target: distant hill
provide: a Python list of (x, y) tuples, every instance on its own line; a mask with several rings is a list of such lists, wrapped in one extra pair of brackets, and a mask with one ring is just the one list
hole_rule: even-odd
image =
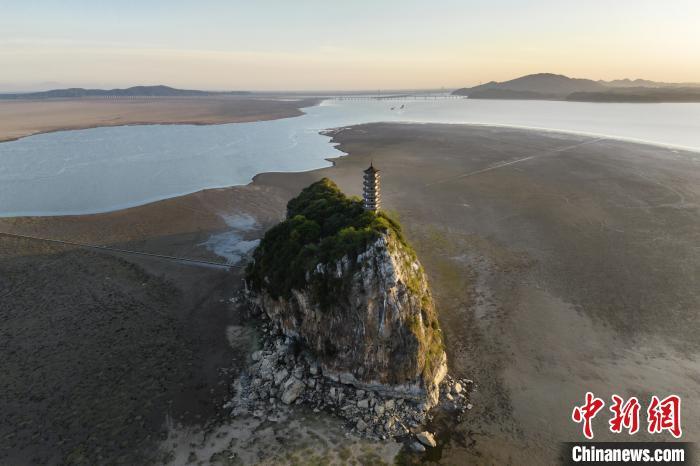
[(548, 98), (557, 98), (562, 99), (572, 92), (591, 92), (604, 90), (607, 88), (598, 82), (587, 79), (576, 79), (549, 73), (539, 73), (525, 76), (508, 81), (502, 82), (491, 82), (470, 88), (465, 88), (459, 89), (453, 92), (454, 95), (466, 95), (472, 97), (473, 93), (478, 91), (493, 90), (503, 90), (542, 94), (548, 96)]
[(660, 82), (641, 79), (629, 80), (631, 79), (618, 79), (620, 80), (604, 81), (597, 81), (607, 87), (637, 88), (643, 87), (660, 88), (700, 88), (700, 83), (674, 83)]
[(531, 91), (493, 88), (470, 90), (468, 96), (473, 99), (491, 99), (534, 100), (561, 100), (561, 96), (556, 94), (549, 94)]
[(178, 89), (162, 85), (157, 85), (153, 86), (136, 86), (124, 89), (113, 89), (109, 90), (97, 89), (72, 88), (66, 89), (58, 89), (38, 92), (9, 94), (0, 94), (0, 99), (39, 99), (62, 98), (101, 97), (163, 97), (196, 96), (233, 95), (244, 95), (250, 93), (245, 91), (230, 91), (222, 92)]
[(494, 81), (474, 87), (455, 90), (452, 94), (466, 96), (477, 99), (563, 100), (601, 102), (697, 102), (697, 93), (700, 93), (700, 84), (683, 84), (663, 83), (639, 79), (632, 80), (628, 79), (609, 81), (595, 81), (588, 79), (579, 79), (548, 73), (540, 73), (520, 77), (509, 81), (499, 82)]
[(662, 88), (640, 87), (633, 87), (631, 88), (615, 88), (600, 92), (575, 92), (567, 96), (567, 100), (572, 101), (597, 102), (619, 102), (642, 103), (681, 102), (700, 102), (700, 87), (673, 88), (675, 87)]

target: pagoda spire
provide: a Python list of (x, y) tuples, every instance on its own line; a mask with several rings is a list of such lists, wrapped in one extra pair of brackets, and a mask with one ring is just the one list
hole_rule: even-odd
[(364, 208), (367, 210), (377, 212), (380, 208), (381, 203), (380, 180), (379, 170), (374, 167), (372, 161), (369, 167), (364, 171), (363, 194)]

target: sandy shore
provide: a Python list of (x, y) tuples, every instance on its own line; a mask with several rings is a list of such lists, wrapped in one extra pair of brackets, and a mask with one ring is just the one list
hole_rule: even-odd
[(217, 97), (161, 98), (77, 99), (25, 100), (0, 100), (0, 142), (16, 139), (34, 134), (64, 130), (109, 126), (145, 124), (218, 124), (269, 120), (297, 116), (302, 114), (301, 108), (315, 104), (315, 99), (283, 100), (230, 96)]
[[(684, 441), (700, 441), (700, 384), (697, 378), (700, 322), (700, 175), (698, 154), (584, 136), (476, 126), (375, 124), (343, 129), (334, 139), (349, 156), (335, 160), (334, 167), (303, 173), (260, 174), (249, 186), (210, 190), (114, 213), (74, 217), (0, 219), (0, 230), (129, 247), (146, 251), (212, 259), (217, 254), (204, 245), (210, 237), (229, 231), (251, 241), (284, 215), (286, 201), (311, 182), (328, 175), (350, 194), (360, 194), (362, 169), (372, 160), (382, 171), (384, 207), (398, 214), (431, 279), (447, 340), (451, 371), (478, 382), (473, 411), (463, 421), (435, 419), (441, 445), (429, 458), (448, 464), (552, 464), (560, 441), (581, 440), (580, 427), (570, 421), (571, 410), (589, 389), (601, 397), (638, 395), (644, 404), (649, 396), (676, 393), (683, 397)], [(15, 376), (0, 380), (0, 411), (4, 417), (0, 434), (0, 462), (30, 458), (64, 458), (76, 451), (85, 458), (146, 458), (154, 445), (169, 446), (174, 465), (190, 454), (167, 443), (179, 436), (163, 431), (166, 415), (177, 411), (177, 422), (196, 427), (223, 414), (205, 393), (234, 378), (255, 340), (247, 331), (231, 345), (225, 342), (225, 329), (245, 325), (236, 307), (226, 301), (240, 283), (240, 271), (226, 272), (155, 260), (63, 249), (0, 238), (0, 290), (4, 336), (0, 369)], [(288, 434), (271, 436), (265, 425), (252, 436), (232, 427), (242, 457), (284, 463), (285, 454), (299, 455)], [(120, 399), (110, 388), (116, 383), (122, 396), (135, 398), (116, 447), (109, 444), (109, 422)], [(199, 387), (201, 407), (170, 409), (183, 383)], [(74, 324), (87, 309), (107, 309), (108, 320), (87, 318), (76, 343)], [(162, 380), (153, 366), (167, 366), (162, 403), (153, 390), (136, 382)], [(115, 357), (134, 370), (133, 383), (119, 384), (119, 372), (110, 369)], [(250, 216), (257, 222), (255, 228), (235, 232), (235, 216)], [(605, 432), (606, 418), (596, 423), (596, 440), (625, 440)], [(107, 421), (108, 428), (91, 436), (80, 415), (94, 425)], [(65, 387), (65, 391), (37, 391), (35, 372), (48, 386)], [(153, 404), (148, 423), (134, 417), (149, 400)], [(42, 454), (36, 453), (36, 441), (46, 435), (61, 435), (64, 441), (44, 440)], [(83, 395), (72, 399), (69, 380), (77, 380)], [(116, 327), (139, 326), (124, 336), (113, 336)], [(88, 357), (91, 377), (79, 371), (85, 353)], [(42, 403), (57, 406), (52, 415), (42, 416)], [(156, 345), (142, 357), (128, 352)], [(192, 446), (194, 455), (218, 453)], [(120, 312), (128, 295), (130, 314)], [(181, 359), (194, 364), (177, 369)], [(232, 368), (224, 376), (217, 369)]]

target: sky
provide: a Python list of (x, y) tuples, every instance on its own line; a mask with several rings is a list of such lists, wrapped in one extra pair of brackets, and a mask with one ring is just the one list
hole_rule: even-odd
[(253, 1), (67, 0), (58, 1), (0, 0), (0, 90), (13, 91), (72, 86), (103, 87), (161, 84), (184, 88), (231, 90), (320, 90), (454, 88), (510, 79), (529, 73), (549, 72), (594, 79), (640, 78), (674, 82), (700, 82), (700, 0), (483, 0), (373, 0), (257, 0)]

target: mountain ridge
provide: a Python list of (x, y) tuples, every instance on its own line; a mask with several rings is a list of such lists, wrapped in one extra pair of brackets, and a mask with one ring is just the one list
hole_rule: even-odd
[(456, 89), (452, 94), (479, 99), (555, 100), (569, 100), (599, 102), (611, 101), (626, 102), (696, 102), (700, 93), (700, 84), (688, 83), (663, 83), (640, 79), (623, 79), (608, 81), (574, 78), (563, 75), (550, 73), (539, 73), (522, 76), (511, 80), (500, 82), (493, 81), (473, 87)]
[(565, 96), (572, 92), (579, 91), (586, 91), (590, 92), (603, 90), (605, 87), (598, 82), (587, 79), (577, 79), (551, 73), (537, 73), (523, 76), (504, 82), (491, 82), (470, 88), (464, 88), (456, 90), (453, 94), (458, 95), (469, 95), (461, 91), (480, 92), (488, 90), (505, 90), (523, 92), (531, 92), (555, 96)]
[(27, 99), (75, 98), (90, 97), (170, 97), (209, 96), (232, 95), (246, 95), (251, 93), (247, 91), (210, 91), (183, 89), (179, 89), (164, 85), (152, 85), (150, 86), (133, 86), (128, 88), (102, 89), (72, 88), (58, 89), (44, 91), (21, 93), (10, 93), (0, 94), (0, 99), (10, 100)]

